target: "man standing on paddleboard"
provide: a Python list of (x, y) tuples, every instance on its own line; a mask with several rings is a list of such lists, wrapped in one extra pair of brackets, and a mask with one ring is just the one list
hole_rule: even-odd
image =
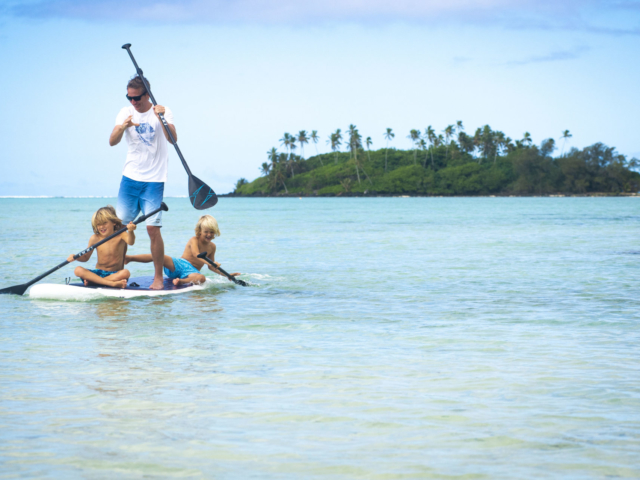
[[(119, 191), (116, 210), (118, 216), (125, 225), (134, 220), (140, 211), (147, 214), (160, 207), (163, 198), (164, 184), (167, 180), (169, 135), (164, 129), (158, 114), (163, 114), (174, 138), (177, 142), (177, 135), (171, 110), (161, 105), (153, 106), (142, 79), (137, 75), (128, 82), (126, 97), (132, 105), (122, 108), (116, 118), (116, 124), (110, 136), (109, 142), (111, 146), (118, 145), (126, 132), (128, 150)], [(151, 243), (151, 251), (155, 272), (151, 289), (163, 289), (163, 273), (164, 245), (160, 230), (162, 211), (146, 219), (147, 229)]]

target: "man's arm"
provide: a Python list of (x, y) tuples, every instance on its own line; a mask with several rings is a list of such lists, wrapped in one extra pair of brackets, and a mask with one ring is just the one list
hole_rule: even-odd
[(139, 126), (139, 124), (132, 121), (132, 115), (128, 116), (123, 123), (123, 124), (115, 126), (110, 136), (109, 141), (110, 146), (114, 146), (118, 144), (122, 139), (123, 135), (127, 128), (134, 126)]

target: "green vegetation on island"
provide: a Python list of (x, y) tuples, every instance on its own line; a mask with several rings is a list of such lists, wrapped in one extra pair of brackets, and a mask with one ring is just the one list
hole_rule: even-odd
[[(555, 139), (547, 139), (536, 147), (527, 131), (521, 140), (513, 141), (502, 132), (492, 130), (488, 125), (477, 129), (473, 136), (465, 134), (462, 122), (458, 121), (437, 135), (430, 125), (425, 131), (411, 130), (408, 135), (415, 147), (410, 150), (401, 150), (388, 146), (396, 136), (391, 128), (385, 129), (385, 147), (373, 151), (371, 137), (364, 139), (355, 126), (351, 124), (345, 133), (339, 129), (329, 135), (328, 142), (333, 152), (304, 158), (304, 148), (310, 141), (316, 145), (319, 139), (317, 131), (301, 131), (295, 136), (285, 133), (280, 141), (286, 152), (278, 152), (274, 146), (268, 153), (268, 162), (263, 163), (261, 169), (262, 176), (252, 182), (242, 178), (236, 183), (235, 195), (341, 195), (345, 194), (474, 195), (542, 195), (555, 194), (634, 193), (640, 191), (640, 173), (633, 170), (640, 164), (636, 158), (629, 159), (599, 142), (581, 150), (574, 148), (564, 152), (570, 133), (566, 129), (560, 138), (562, 145), (560, 155), (553, 157), (557, 147)], [(301, 156), (294, 153), (299, 146)], [(345, 151), (340, 151), (344, 141)]]

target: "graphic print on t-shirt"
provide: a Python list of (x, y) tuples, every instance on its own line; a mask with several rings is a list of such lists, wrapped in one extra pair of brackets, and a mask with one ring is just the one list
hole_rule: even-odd
[(147, 146), (152, 146), (152, 143), (155, 137), (155, 131), (153, 127), (148, 123), (142, 123), (136, 127), (135, 125), (135, 129), (138, 134), (139, 139)]

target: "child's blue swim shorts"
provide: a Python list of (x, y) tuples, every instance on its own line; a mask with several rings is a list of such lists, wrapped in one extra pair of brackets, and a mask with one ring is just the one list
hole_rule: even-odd
[(164, 271), (165, 275), (171, 279), (177, 279), (175, 278), (183, 279), (194, 273), (200, 273), (193, 265), (186, 260), (182, 258), (176, 258), (172, 257), (174, 265), (174, 272), (170, 271), (167, 267), (164, 267)]
[(117, 273), (117, 271), (107, 271), (99, 269), (90, 269), (89, 271), (103, 278), (107, 277), (113, 274)]

